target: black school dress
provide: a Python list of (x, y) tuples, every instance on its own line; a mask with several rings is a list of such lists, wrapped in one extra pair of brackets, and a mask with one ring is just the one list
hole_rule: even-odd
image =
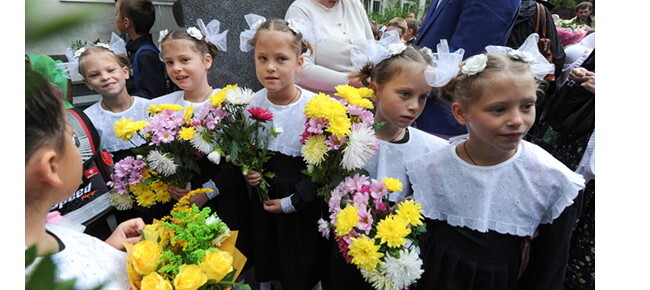
[(256, 280), (263, 282), (279, 280), (283, 289), (311, 289), (321, 278), (323, 261), (325, 254), (326, 241), (318, 231), (317, 223), (324, 205), (322, 199), (316, 195), (317, 187), (310, 182), (308, 177), (300, 172), (307, 167), (301, 157), (292, 157), (276, 152), (266, 164), (265, 170), (275, 173), (275, 178), (268, 180), (270, 185), (269, 198), (274, 199), (280, 199), (295, 194), (291, 202), (298, 211), (287, 214), (275, 214), (265, 211), (256, 190), (252, 190), (251, 215), (254, 245), (253, 252)]
[(484, 233), (463, 227), (455, 227), (443, 222), (426, 219), (427, 232), (421, 238), (421, 254), (424, 272), (412, 289), (466, 289), (497, 290), (516, 289), (521, 262), (521, 248), (524, 242), (524, 237), (497, 233), (492, 231)]

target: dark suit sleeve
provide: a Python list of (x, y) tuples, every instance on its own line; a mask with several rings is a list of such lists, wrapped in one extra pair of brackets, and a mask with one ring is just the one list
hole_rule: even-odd
[[(465, 58), (484, 52), (486, 45), (505, 45), (519, 11), (520, 4), (520, 0), (495, 1), (473, 0), (471, 1), (449, 1), (448, 5), (459, 5), (463, 6), (453, 9), (449, 9), (450, 13), (456, 11), (459, 13), (455, 31), (449, 42), (451, 52), (461, 48), (465, 49)], [(445, 14), (445, 9), (440, 12)]]
[(310, 178), (304, 175), (295, 185), (295, 193), (291, 197), (291, 202), (293, 206), (297, 211), (303, 208), (312, 201), (318, 196), (318, 191), (319, 187), (317, 183), (312, 182)]
[(164, 65), (157, 54), (152, 51), (145, 51), (140, 52), (138, 62), (140, 68), (139, 89), (131, 94), (132, 95), (150, 99), (166, 94), (166, 77)]

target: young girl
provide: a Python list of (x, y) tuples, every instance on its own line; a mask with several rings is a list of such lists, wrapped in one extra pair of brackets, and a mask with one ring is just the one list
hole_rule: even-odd
[(122, 118), (131, 118), (135, 121), (147, 119), (147, 108), (149, 100), (128, 94), (126, 87), (126, 81), (129, 77), (128, 59), (124, 56), (115, 54), (110, 50), (102, 46), (95, 46), (85, 50), (79, 57), (79, 72), (83, 78), (83, 82), (92, 90), (98, 92), (103, 98), (83, 111), (89, 118), (99, 133), (102, 146), (105, 150), (112, 153), (114, 162), (118, 161), (133, 154), (129, 148), (142, 145), (145, 141), (138, 136), (132, 139), (133, 143), (121, 140), (115, 136), (114, 123)]
[[(81, 154), (78, 147), (80, 143), (66, 119), (62, 102), (50, 88), (48, 83), (39, 73), (28, 70), (25, 74), (25, 247), (36, 245), (39, 257), (53, 252), (52, 258), (57, 268), (56, 278), (63, 280), (76, 278), (75, 289), (92, 289), (105, 282), (108, 289), (125, 289), (130, 287), (125, 274), (126, 253), (124, 251), (124, 243), (136, 243), (140, 238), (139, 232), (144, 229), (144, 222), (140, 219), (134, 219), (120, 224), (113, 233), (105, 242), (90, 236), (57, 224), (46, 224), (46, 218), (51, 207), (69, 198), (79, 186), (82, 174)], [(26, 277), (30, 274), (32, 267), (26, 270)]]
[[(429, 66), (431, 60), (430, 56), (420, 50), (405, 46), (404, 50), (376, 64), (369, 63), (362, 68), (359, 73), (351, 76), (358, 78), (365, 84), (370, 80), (369, 86), (375, 93), (372, 99), (375, 106), (375, 123), (385, 122), (376, 133), (381, 145), (364, 167), (372, 178), (380, 180), (385, 177), (397, 178), (402, 182), (404, 190), (399, 192), (390, 193), (389, 199), (394, 202), (398, 202), (408, 198), (413, 198), (409, 180), (406, 174), (405, 162), (416, 159), (449, 143), (445, 140), (412, 127), (413, 122), (421, 113), (432, 89), (425, 77), (425, 71)], [(333, 289), (342, 289), (354, 284), (354, 289), (371, 289), (370, 284), (364, 281), (358, 270), (353, 265), (345, 263), (339, 251), (338, 246), (333, 245), (330, 259), (328, 277), (325, 287)], [(384, 34), (389, 35), (395, 31)], [(400, 45), (399, 39), (395, 37)]]
[[(269, 109), (273, 114), (273, 126), (282, 128), (283, 132), (276, 137), (271, 137), (267, 148), (275, 153), (265, 166), (265, 170), (275, 173), (275, 177), (269, 180), (270, 186), (269, 201), (252, 203), (252, 222), (255, 245), (254, 254), (256, 279), (262, 282), (261, 289), (270, 289), (270, 281), (279, 280), (283, 289), (311, 289), (318, 283), (321, 263), (323, 240), (317, 231), (316, 222), (320, 216), (321, 200), (317, 198), (316, 187), (311, 183), (309, 178), (300, 172), (307, 167), (301, 156), (300, 134), (304, 131), (305, 117), (303, 113), (305, 105), (315, 94), (294, 85), (294, 76), (300, 72), (303, 61), (301, 54), (306, 52), (308, 48), (302, 39), (302, 35), (291, 22), (278, 19), (264, 21), (258, 28), (251, 29), (241, 35), (253, 35), (251, 40), (241, 39), (254, 48), (254, 55), (257, 78), (265, 88), (257, 92), (251, 105)], [(254, 186), (260, 183), (260, 173), (252, 172), (245, 176), (250, 185)], [(260, 199), (256, 196), (252, 196), (253, 202)]]
[(553, 222), (572, 201), (584, 186), (584, 180), (538, 146), (522, 140), (535, 119), (535, 106), (537, 85), (531, 67), (527, 62), (533, 59), (529, 53), (511, 51), (507, 53), (490, 53), (477, 55), (466, 60), (461, 70), (441, 91), (441, 95), (451, 101), (452, 113), (459, 122), (467, 127), (469, 134), (467, 139), (454, 141), (449, 145), (406, 164), (407, 173), (413, 186), (415, 201), (422, 203), (427, 226), (427, 236), (422, 239), (421, 250), (425, 273), (418, 282), (417, 289), (515, 289), (519, 273), (526, 265), (526, 241), (532, 237), (540, 224)]

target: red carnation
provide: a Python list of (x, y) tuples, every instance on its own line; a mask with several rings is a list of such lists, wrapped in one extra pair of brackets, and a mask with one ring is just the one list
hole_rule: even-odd
[(247, 110), (252, 116), (254, 118), (260, 121), (273, 121), (273, 115), (269, 110), (261, 108), (262, 107), (252, 107)]

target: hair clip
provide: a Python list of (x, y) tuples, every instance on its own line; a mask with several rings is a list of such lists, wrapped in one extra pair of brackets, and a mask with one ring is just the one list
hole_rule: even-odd
[(164, 29), (160, 31), (159, 34), (158, 42), (161, 44), (162, 44), (163, 39), (167, 36), (169, 32), (168, 29)]
[(548, 61), (539, 51), (537, 44), (539, 39), (539, 34), (533, 33), (528, 36), (524, 42), (517, 50), (509, 47), (492, 45), (486, 47), (486, 51), (489, 53), (497, 53), (508, 54), (511, 58), (525, 62), (529, 64), (532, 72), (536, 79), (543, 80), (546, 75), (554, 73), (556, 67)]
[(220, 33), (220, 23), (218, 20), (214, 19), (209, 22), (207, 26), (206, 26), (201, 18), (197, 19), (197, 24), (200, 30), (205, 36), (205, 40), (215, 45), (219, 50), (223, 51), (227, 51), (227, 36), (228, 30), (224, 30), (224, 31)]
[(188, 27), (186, 30), (187, 33), (191, 36), (198, 40), (203, 40), (203, 36), (200, 30), (195, 27)]
[(464, 54), (464, 49), (460, 48), (451, 54), (447, 39), (441, 39), (439, 44), (436, 45), (437, 51), (436, 53), (432, 53), (430, 49), (426, 47), (422, 49), (425, 53), (431, 53), (432, 62), (432, 66), (429, 66), (425, 71), (425, 77), (429, 85), (433, 87), (441, 87), (447, 84), (460, 70), (459, 64), (462, 63)]
[(485, 68), (487, 64), (488, 58), (486, 54), (477, 54), (467, 59), (463, 64), (461, 68), (461, 72), (470, 76), (474, 75), (483, 71)]
[(302, 27), (296, 20), (292, 19), (287, 19), (286, 21), (288, 25), (288, 28), (294, 32), (296, 34), (297, 34), (301, 33), (301, 29)]

